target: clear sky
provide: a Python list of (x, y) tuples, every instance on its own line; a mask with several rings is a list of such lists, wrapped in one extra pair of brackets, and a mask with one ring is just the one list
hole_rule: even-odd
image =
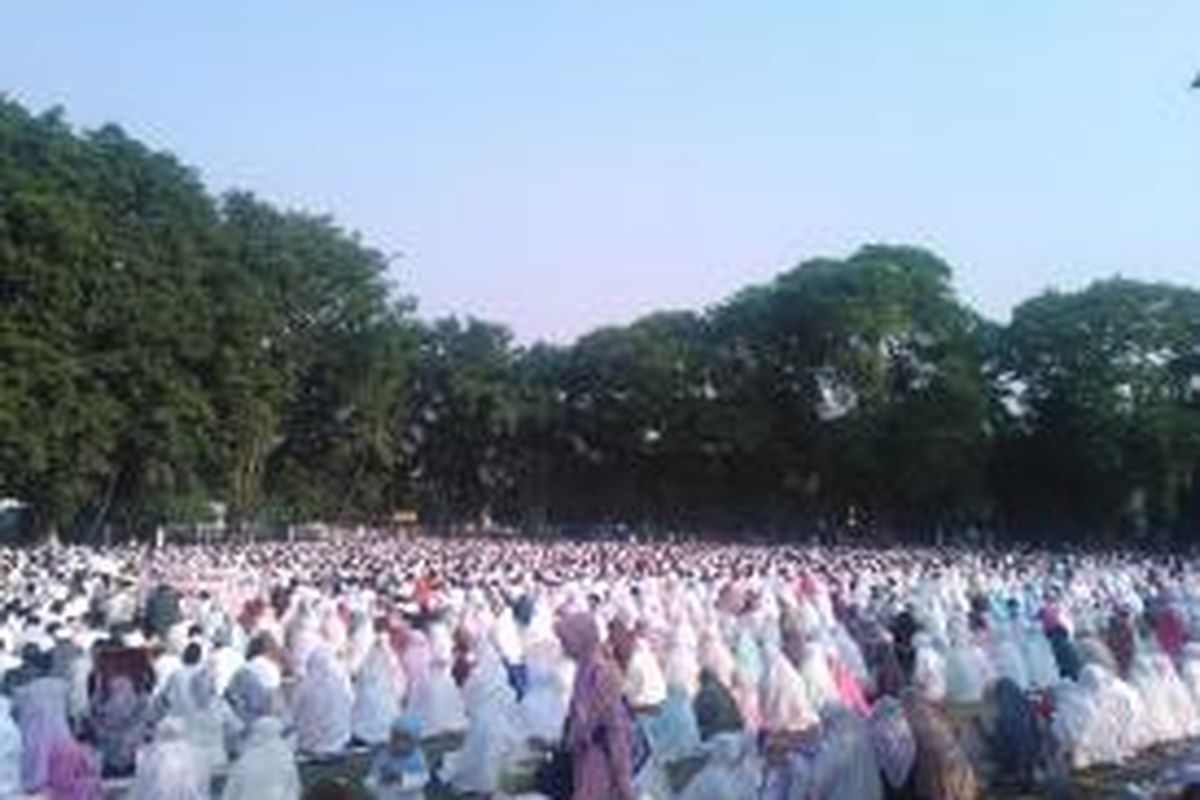
[(283, 204), (329, 213), (382, 249), (407, 254), (394, 267), (397, 286), (418, 296), (423, 314), (470, 313), (507, 322), (522, 338), (568, 339), (599, 324), (623, 322), (660, 308), (701, 308), (812, 255), (844, 255), (865, 241), (911, 242), (932, 247), (952, 262), (962, 296), (995, 318), (1048, 285), (1071, 289), (1111, 273), (1200, 284), (1200, 93), (1185, 90), (1200, 65), (1200, 3), (1195, 0), (729, 0), (546, 0), (283, 0), (168, 2), (133, 0), (9, 0), (0, 4), (0, 90), (38, 109), (59, 103), (84, 128), (111, 121), (198, 168), (213, 190), (244, 186)]

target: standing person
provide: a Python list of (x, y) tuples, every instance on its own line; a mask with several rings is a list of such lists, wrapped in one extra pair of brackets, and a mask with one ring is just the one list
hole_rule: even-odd
[(631, 800), (633, 796), (632, 734), (630, 718), (622, 697), (621, 680), (616, 668), (601, 646), (597, 623), (591, 613), (579, 612), (564, 617), (556, 628), (565, 653), (577, 666), (564, 735), (564, 744), (571, 761), (572, 789), (571, 800)]

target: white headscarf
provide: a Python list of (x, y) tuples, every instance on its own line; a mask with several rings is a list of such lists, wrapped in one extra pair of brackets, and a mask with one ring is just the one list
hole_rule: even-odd
[(1102, 729), (1106, 731), (1124, 758), (1128, 758), (1154, 743), (1156, 734), (1153, 724), (1140, 693), (1126, 682), (1099, 665), (1090, 665), (1082, 671), (1080, 682), (1092, 692), (1092, 697), (1097, 706)]
[(1147, 723), (1157, 743), (1177, 740), (1194, 736), (1198, 724), (1197, 711), (1188, 691), (1180, 679), (1168, 657), (1161, 654), (1140, 654), (1135, 658), (1131, 672), (1130, 683), (1140, 694), (1147, 713)]
[(914, 686), (926, 700), (937, 703), (942, 702), (946, 696), (946, 666), (945, 661), (935, 648), (931, 639), (924, 634), (919, 633), (914, 637), (915, 649), (915, 659), (912, 682)]
[(1200, 710), (1200, 643), (1192, 642), (1184, 647), (1180, 676), (1188, 690), (1197, 709)]
[(523, 754), (525, 731), (521, 728), (516, 698), (499, 657), (491, 643), (485, 639), (482, 644), (479, 659), (463, 689), (471, 721), (463, 745), (450, 770), (450, 782), (462, 792), (490, 795), (498, 791), (500, 779), (506, 768)]
[(169, 716), (158, 724), (155, 741), (139, 751), (134, 784), (130, 796), (131, 800), (161, 800), (166, 797), (175, 800), (210, 800), (210, 775), (205, 761), (186, 737), (186, 725), (182, 719)]
[(528, 680), (526, 692), (520, 703), (520, 712), (527, 736), (549, 742), (556, 742), (562, 734), (568, 706), (570, 683), (564, 680), (558, 664), (559, 659), (535, 649), (528, 655), (526, 664)]
[(232, 767), (220, 800), (298, 800), (301, 794), (301, 784), (294, 753), (283, 738), (283, 726), (281, 721), (273, 717), (261, 717), (251, 724), (243, 754)]
[(502, 658), (509, 663), (521, 663), (524, 659), (523, 644), (511, 610), (506, 607), (495, 621), (490, 632), (491, 641)]
[(309, 657), (306, 674), (297, 688), (292, 710), (296, 728), (298, 748), (303, 752), (316, 755), (331, 755), (340, 753), (350, 741), (353, 695), (344, 670), (331, 650), (320, 646)]
[(673, 637), (667, 654), (666, 665), (666, 681), (668, 686), (681, 690), (689, 699), (694, 698), (699, 688), (699, 679), (700, 665), (698, 661), (694, 635), (690, 635), (691, 627), (685, 623), (682, 627), (689, 633)]
[(297, 599), (292, 610), (293, 614), (285, 622), (285, 644), (293, 671), (301, 677), (305, 674), (311, 657), (315, 651), (324, 645), (321, 635), (319, 620), (314, 612), (310, 610), (308, 603)]
[(216, 648), (210, 653), (208, 661), (214, 677), (216, 692), (223, 695), (233, 676), (245, 663), (244, 656), (231, 646), (223, 645)]
[(208, 667), (196, 668), (186, 668), (176, 673), (175, 678), (187, 675), (187, 682), (182, 693), (186, 700), (180, 704), (172, 706), (172, 711), (181, 716), (187, 727), (187, 735), (193, 744), (206, 758), (210, 770), (215, 771), (224, 767), (229, 759), (225, 747), (225, 721), (232, 713), (227, 711), (225, 700), (215, 693), (215, 679)]
[(355, 693), (352, 714), (352, 728), (354, 736), (365, 743), (375, 745), (387, 741), (393, 721), (400, 715), (402, 697), (399, 688), (402, 683), (402, 671), (398, 662), (383, 640), (377, 640), (371, 648), (355, 680)]
[(1023, 692), (1030, 688), (1029, 670), (1021, 647), (1014, 638), (1017, 634), (1005, 623), (993, 624), (992, 635), (988, 649), (988, 654), (996, 680), (1009, 677)]
[(883, 785), (880, 772), (867, 723), (856, 714), (843, 706), (834, 704), (826, 711), (820, 747), (813, 766), (813, 796), (843, 800), (883, 800)]
[(1030, 688), (1035, 689), (1049, 689), (1061, 680), (1058, 666), (1048, 639), (1040, 627), (1030, 626), (1024, 631), (1021, 641), (1022, 653), (1027, 670)]
[(644, 640), (639, 637), (635, 643), (626, 672), (625, 689), (628, 700), (636, 708), (658, 707), (666, 700), (667, 689), (666, 680), (659, 663), (653, 652)]
[[(182, 660), (175, 654), (171, 652), (164, 652), (154, 660), (152, 667), (155, 677), (155, 686), (154, 693), (157, 694), (166, 688), (175, 672), (184, 666)], [(131, 647), (138, 646), (131, 643)]]
[(819, 641), (812, 641), (805, 646), (799, 671), (807, 689), (812, 708), (817, 714), (828, 703), (840, 701), (841, 696), (829, 665), (828, 648)]
[(734, 674), (736, 670), (736, 662), (733, 655), (719, 630), (715, 627), (710, 627), (701, 638), (699, 657), (701, 667), (712, 672), (727, 689), (732, 687)]
[(758, 796), (761, 782), (761, 766), (754, 753), (753, 742), (743, 735), (725, 733), (715, 737), (709, 742), (710, 757), (702, 770), (685, 786), (680, 795), (680, 800), (729, 800), (733, 798), (748, 798)]
[(946, 699), (953, 704), (970, 704), (982, 702), (991, 668), (981, 649), (967, 638), (956, 640), (945, 657), (945, 679)]
[(429, 672), (425, 680), (411, 684), (406, 704), (406, 712), (419, 718), (423, 735), (432, 738), (443, 734), (461, 732), (467, 729), (466, 711), (462, 695), (451, 674), (449, 662), (434, 660), (429, 663)]
[(269, 656), (265, 654), (260, 654), (246, 661), (247, 667), (266, 690), (270, 692), (278, 692), (282, 687), (282, 672), (278, 664)]
[(768, 729), (779, 732), (799, 732), (807, 729), (820, 722), (804, 680), (784, 654), (778, 649), (770, 648), (766, 658), (767, 669), (763, 684), (764, 688), (762, 714), (762, 722)]

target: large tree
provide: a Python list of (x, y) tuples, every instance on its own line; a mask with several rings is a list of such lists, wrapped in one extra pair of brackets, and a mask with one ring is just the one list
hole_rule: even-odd
[(1196, 529), (1194, 513), (1200, 453), (1200, 410), (1196, 402), (1200, 378), (1200, 291), (1114, 278), (1073, 293), (1049, 292), (1019, 306), (1002, 338), (999, 378), (1010, 414), (1005, 440), (998, 454), (997, 484), (1012, 522), (1027, 530), (1041, 526), (1048, 534), (1090, 536), (1124, 533), (1168, 535)]
[(212, 366), (224, 467), (222, 489), (236, 523), (267, 509), (276, 521), (309, 518), (340, 519), (383, 514), (391, 503), (393, 470), (397, 468), (401, 419), (416, 336), (407, 318), (409, 305), (390, 303), (385, 258), (323, 217), (278, 210), (246, 193), (227, 195), (222, 206), (222, 229), (227, 256), (213, 290), (217, 298), (217, 356)]
[(700, 315), (682, 312), (653, 314), (626, 327), (605, 328), (583, 337), (562, 356), (554, 385), (559, 430), (554, 487), (555, 515), (563, 520), (638, 523), (695, 519), (712, 498), (706, 492), (714, 486), (705, 466), (705, 435), (700, 425), (701, 408), (706, 402), (706, 323)]
[(838, 526), (860, 522), (926, 528), (978, 514), (981, 506), (985, 408), (977, 333), (980, 321), (953, 296), (948, 265), (918, 248), (866, 247), (844, 261), (825, 259), (806, 262), (767, 285), (746, 290), (718, 309), (714, 323), (718, 345), (717, 390), (728, 401), (734, 450), (751, 471), (752, 480), (767, 481), (768, 501), (784, 517), (829, 521)]
[(242, 192), (216, 203), (193, 173), (168, 154), (153, 152), (111, 125), (89, 133), (75, 133), (55, 111), (36, 118), (11, 102), (0, 102), (0, 389), (0, 492), (28, 503), (39, 531), (68, 527), (85, 536), (109, 520), (134, 533), (207, 514), (210, 501), (225, 500), (235, 522), (259, 516), (267, 509), (339, 519), (383, 512), (401, 490), (398, 443), (416, 339), (408, 302), (395, 302), (385, 278), (386, 259), (324, 218), (277, 209)]
[(426, 519), (435, 523), (484, 522), (492, 518), (516, 489), (517, 468), (513, 446), (519, 423), (520, 394), (516, 377), (517, 355), (507, 328), (471, 318), (464, 321), (453, 317), (437, 321), (423, 328), (405, 434), (415, 492)]
[(215, 243), (215, 217), (205, 194), (193, 175), (168, 156), (152, 153), (114, 127), (77, 137), (55, 112), (34, 119), (9, 102), (0, 105), (0, 248), (3, 304), (0, 326), (6, 358), (2, 445), (4, 485), (31, 503), (40, 528), (56, 527), (76, 521), (85, 509), (98, 524), (113, 506), (128, 525), (162, 517), (177, 498), (200, 491), (211, 415), (207, 396), (195, 370), (208, 356), (211, 339), (203, 280)]
[(109, 522), (133, 534), (205, 515), (215, 500), (225, 504), (234, 527), (306, 520), (371, 521), (415, 505), (429, 521), (448, 524), (495, 519), (525, 525), (628, 524), (655, 531), (671, 527), (928, 536), (987, 522), (1013, 538), (1136, 534), (1146, 541), (1190, 541), (1200, 527), (1200, 291), (1113, 279), (1075, 293), (1047, 293), (1020, 306), (1007, 326), (984, 321), (956, 298), (949, 264), (917, 247), (869, 246), (843, 259), (812, 259), (703, 311), (651, 313), (631, 324), (601, 328), (571, 344), (518, 346), (505, 326), (475, 319), (420, 322), (387, 281), (387, 258), (328, 218), (277, 207), (244, 191), (213, 198), (192, 170), (113, 127), (77, 132), (56, 112), (36, 115), (0, 99), (0, 496), (28, 503), (36, 530), (94, 535)]

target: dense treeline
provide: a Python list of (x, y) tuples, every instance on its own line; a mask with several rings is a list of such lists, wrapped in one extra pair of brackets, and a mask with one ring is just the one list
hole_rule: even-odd
[(191, 170), (110, 127), (78, 134), (55, 112), (34, 116), (13, 102), (0, 103), (0, 496), (26, 502), (35, 529), (94, 539), (105, 528), (142, 535), (164, 522), (205, 520), (218, 500), (234, 529), (307, 520), (373, 521), (410, 507), (434, 524), (489, 520), (531, 527), (630, 525), (643, 528), (863, 536), (959, 536), (972, 529), (1018, 538), (1185, 542), (1200, 530), (1200, 291), (1114, 279), (1074, 293), (1048, 293), (1018, 306), (1007, 327), (988, 322), (955, 297), (950, 266), (920, 248), (868, 246), (844, 260), (812, 260), (701, 313), (669, 312), (593, 332), (569, 346), (516, 346), (505, 327), (469, 318), (422, 323), (386, 279), (387, 258), (323, 217), (284, 211), (241, 191), (214, 199)]

